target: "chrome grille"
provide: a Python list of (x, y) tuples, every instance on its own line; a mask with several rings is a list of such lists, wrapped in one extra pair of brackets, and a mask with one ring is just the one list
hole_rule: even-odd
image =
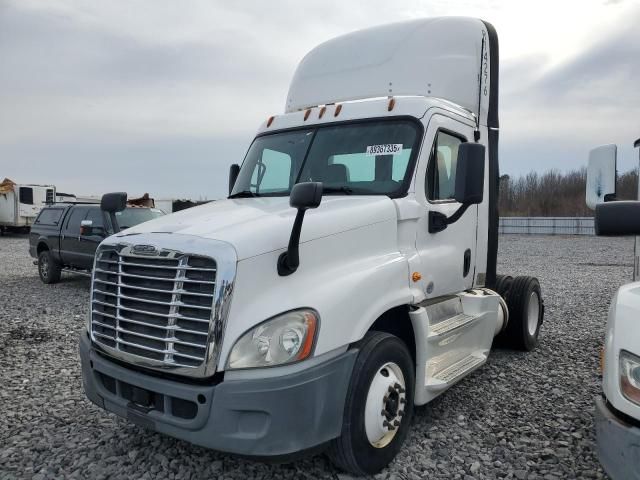
[(183, 367), (198, 367), (206, 360), (208, 337), (214, 310), (214, 296), (217, 266), (213, 258), (164, 250), (153, 256), (130, 255), (130, 249), (122, 249), (118, 246), (108, 246), (98, 250), (94, 271), (92, 295), (92, 313), (91, 330), (94, 341), (112, 349), (172, 366)]

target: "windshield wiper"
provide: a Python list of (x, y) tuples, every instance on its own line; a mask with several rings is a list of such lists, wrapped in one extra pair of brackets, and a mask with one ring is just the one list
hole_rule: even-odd
[(260, 196), (255, 193), (248, 190), (244, 190), (228, 196), (229, 199), (236, 198), (250, 198)]
[(353, 193), (353, 189), (347, 186), (341, 186), (339, 187), (323, 187), (323, 193), (343, 193), (347, 195), (351, 195)]

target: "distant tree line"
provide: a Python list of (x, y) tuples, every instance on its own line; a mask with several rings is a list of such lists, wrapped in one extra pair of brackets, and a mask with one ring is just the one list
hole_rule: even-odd
[[(499, 210), (500, 216), (592, 216), (593, 212), (587, 208), (585, 201), (586, 179), (586, 168), (582, 168), (564, 173), (557, 170), (551, 170), (543, 173), (531, 172), (525, 175), (514, 178), (503, 174), (500, 178)], [(618, 175), (617, 190), (617, 200), (637, 200), (638, 186), (638, 170), (635, 169)]]

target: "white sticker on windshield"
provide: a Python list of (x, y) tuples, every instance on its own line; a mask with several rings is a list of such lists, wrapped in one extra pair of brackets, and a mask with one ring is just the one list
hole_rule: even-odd
[(366, 156), (387, 155), (395, 155), (401, 153), (403, 148), (403, 144), (383, 144), (379, 145), (371, 145), (366, 147)]

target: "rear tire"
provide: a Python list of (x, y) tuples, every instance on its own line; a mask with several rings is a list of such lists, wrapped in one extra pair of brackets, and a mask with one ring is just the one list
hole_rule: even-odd
[(413, 415), (414, 383), (415, 377), (413, 360), (405, 344), (397, 337), (386, 333), (373, 331), (368, 333), (359, 345), (360, 351), (356, 360), (345, 402), (342, 432), (341, 436), (331, 441), (327, 453), (331, 461), (339, 468), (356, 475), (375, 474), (387, 466), (394, 458), (400, 449), (408, 433)]
[(536, 348), (539, 343), (538, 339), (544, 316), (544, 305), (538, 280), (533, 277), (522, 276), (514, 278), (505, 298), (509, 311), (509, 319), (506, 329), (497, 338), (500, 345), (519, 350), (530, 351)]
[(53, 257), (49, 250), (43, 250), (38, 256), (38, 271), (41, 281), (46, 284), (51, 284), (56, 283), (60, 280), (61, 274), (61, 266)]
[(495, 291), (498, 293), (506, 300), (507, 295), (509, 292), (513, 283), (513, 277), (506, 275), (496, 275), (496, 280)]

